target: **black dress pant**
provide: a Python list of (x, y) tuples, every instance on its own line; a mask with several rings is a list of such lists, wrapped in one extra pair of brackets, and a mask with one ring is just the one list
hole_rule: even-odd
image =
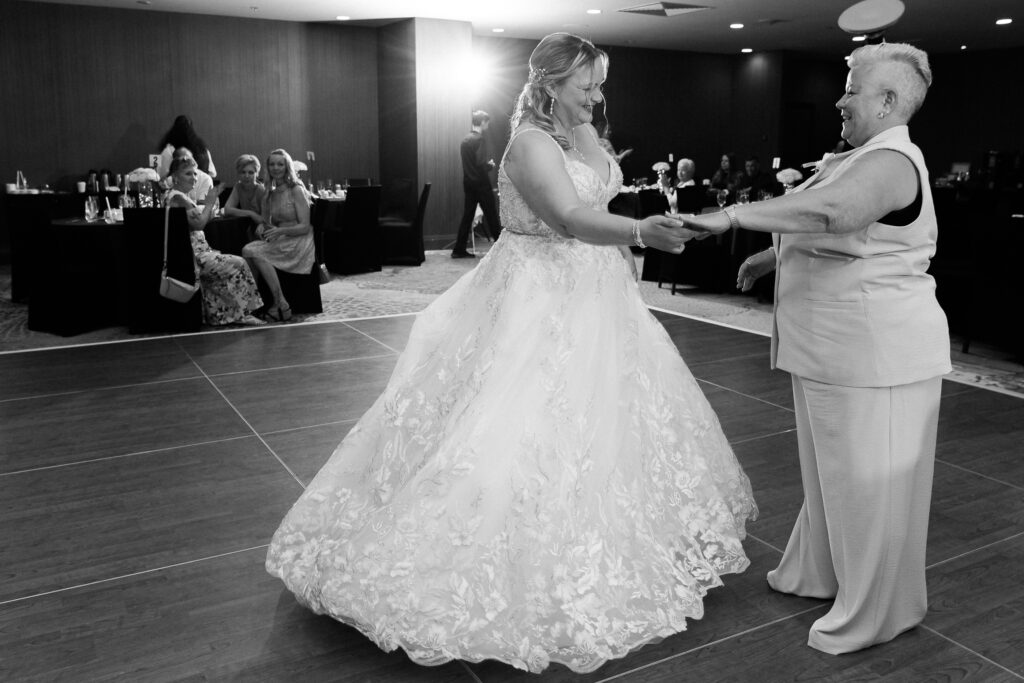
[(480, 206), (493, 239), (497, 239), (501, 229), (500, 221), (493, 191), (490, 185), (482, 186), (473, 186), (464, 183), (464, 212), (459, 227), (456, 241), (453, 251), (458, 252), (466, 251), (469, 234), (477, 205)]

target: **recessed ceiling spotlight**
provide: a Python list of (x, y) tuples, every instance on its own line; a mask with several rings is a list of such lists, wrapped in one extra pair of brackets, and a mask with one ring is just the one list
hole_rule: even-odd
[(1000, 18), (1002, 19), (998, 19), (995, 23), (998, 25), (1007, 25), (1012, 23), (1012, 18)]
[(744, 48), (740, 50), (743, 53), (751, 53), (753, 52), (752, 48)]
[(731, 29), (740, 29), (744, 28), (744, 24), (742, 23), (733, 23), (729, 25), (730, 30)]
[(503, 28), (494, 28), (493, 27), (492, 32), (497, 33), (502, 33), (506, 30)]
[(960, 48), (962, 50), (966, 50), (967, 48), (967, 46), (965, 45), (961, 45)]
[(335, 20), (342, 21), (347, 21), (351, 19), (351, 17), (347, 15), (337, 15)]
[(852, 37), (852, 41), (857, 42), (862, 42), (866, 40), (866, 36), (864, 35), (860, 35)]
[(587, 14), (596, 15), (603, 13), (601, 9), (589, 9), (585, 11)]

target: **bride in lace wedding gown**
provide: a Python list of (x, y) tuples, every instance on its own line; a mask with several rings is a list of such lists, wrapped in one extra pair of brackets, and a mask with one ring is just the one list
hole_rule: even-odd
[(267, 565), (308, 608), (352, 625), (388, 652), (400, 646), (419, 664), (495, 659), (536, 672), (557, 661), (580, 673), (686, 628), (686, 619), (701, 619), (705, 592), (749, 564), (741, 546), (746, 521), (757, 514), (750, 487), (712, 410), (670, 339), (641, 300), (626, 245), (637, 239), (678, 254), (688, 233), (664, 216), (634, 223), (605, 209), (623, 181), (619, 168), (600, 148), (587, 116), (600, 95), (607, 58), (589, 42), (566, 33), (544, 38), (531, 59), (531, 75), (513, 120), (515, 131), (498, 173), (503, 234), (479, 265), (420, 314), (386, 389), (337, 449), (281, 523), (268, 550)]

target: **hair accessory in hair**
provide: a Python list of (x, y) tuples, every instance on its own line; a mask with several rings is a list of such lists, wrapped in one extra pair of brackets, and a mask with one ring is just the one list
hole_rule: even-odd
[(529, 80), (532, 82), (538, 82), (546, 76), (546, 69), (542, 67), (538, 67), (536, 68), (531, 68), (529, 76)]

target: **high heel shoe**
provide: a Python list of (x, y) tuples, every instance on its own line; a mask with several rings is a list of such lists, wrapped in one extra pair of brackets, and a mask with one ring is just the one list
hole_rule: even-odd
[(292, 317), (292, 315), (290, 306), (286, 306), (282, 308), (278, 307), (271, 307), (266, 310), (265, 316), (272, 321), (277, 322), (288, 322)]

